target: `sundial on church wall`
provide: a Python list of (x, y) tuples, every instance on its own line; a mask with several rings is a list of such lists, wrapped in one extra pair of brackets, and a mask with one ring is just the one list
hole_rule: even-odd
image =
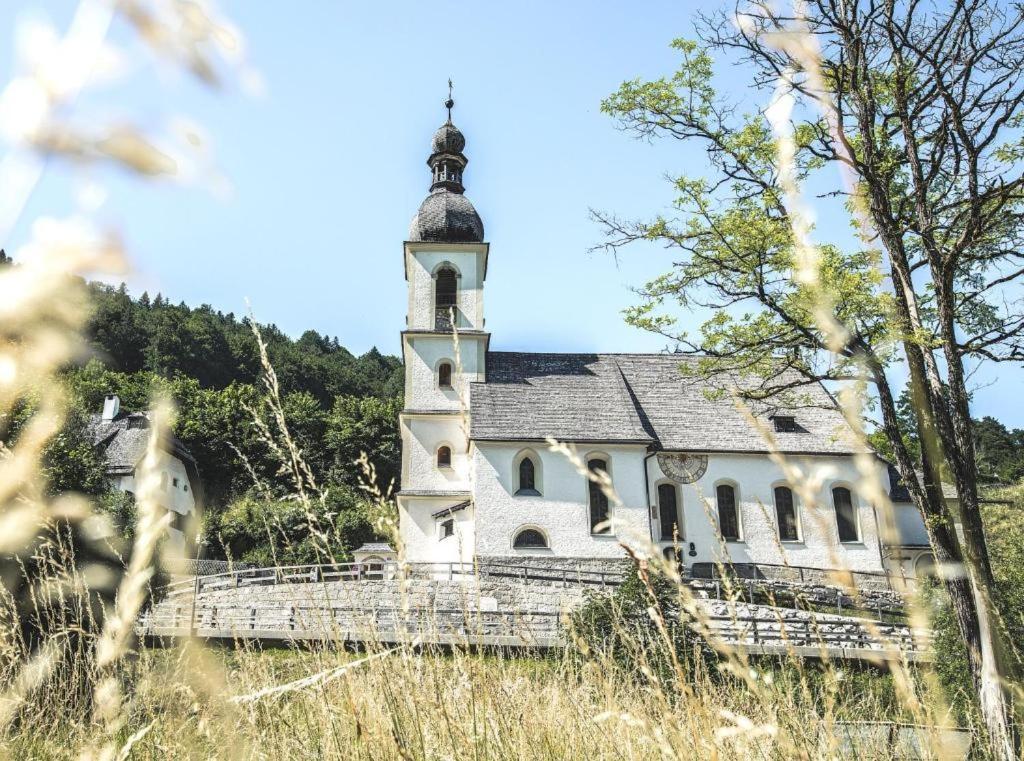
[(670, 454), (662, 453), (657, 456), (659, 465), (663, 473), (675, 482), (683, 484), (696, 482), (706, 472), (708, 464), (708, 456), (698, 454)]

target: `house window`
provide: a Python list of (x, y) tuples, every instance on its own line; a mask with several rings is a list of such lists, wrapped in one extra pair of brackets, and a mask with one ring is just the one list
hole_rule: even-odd
[[(609, 503), (608, 498), (602, 490), (600, 485), (593, 480), (588, 478), (590, 521), (591, 533), (610, 533), (610, 527), (606, 525), (598, 529), (599, 524), (606, 523), (609, 516)], [(592, 473), (599, 471), (608, 472), (607, 460), (596, 458), (587, 462), (588, 470)]]
[(673, 541), (678, 533), (681, 540), (682, 532), (679, 525), (677, 488), (672, 484), (665, 483), (658, 486), (658, 501), (660, 517), (660, 532), (662, 541)]
[(540, 496), (540, 492), (536, 487), (536, 466), (533, 460), (530, 456), (524, 456), (519, 463), (518, 470), (518, 487), (515, 495), (534, 496)]
[(720, 534), (725, 541), (740, 541), (740, 536), (738, 511), (734, 487), (728, 484), (720, 484), (716, 490), (718, 516)]
[(773, 418), (774, 424), (774, 430), (777, 432), (797, 432), (797, 426), (794, 416), (776, 416)]
[(186, 485), (183, 485), (183, 491), (187, 493), (189, 491), (189, 487), (188, 484), (184, 484)]
[(840, 542), (858, 542), (859, 538), (856, 514), (853, 504), (851, 491), (844, 487), (835, 487), (832, 492), (838, 532)]
[(175, 488), (179, 486), (179, 479), (176, 477), (172, 479), (172, 484)]
[(783, 486), (774, 488), (775, 505), (778, 523), (779, 537), (781, 541), (799, 541), (799, 530), (793, 494), (790, 488)]
[(450, 447), (446, 446), (440, 446), (437, 451), (437, 467), (442, 468), (450, 468), (452, 456)]
[(448, 362), (442, 362), (438, 368), (438, 386), (442, 389), (451, 389), (452, 385), (452, 365)]
[(440, 539), (445, 539), (454, 535), (454, 519), (450, 518), (440, 523)]
[(520, 531), (515, 535), (513, 542), (513, 548), (518, 549), (529, 549), (548, 548), (548, 543), (546, 538), (542, 532), (536, 529), (528, 528)]

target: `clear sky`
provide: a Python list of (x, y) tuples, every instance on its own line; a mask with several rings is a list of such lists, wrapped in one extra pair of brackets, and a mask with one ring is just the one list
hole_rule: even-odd
[[(666, 342), (625, 325), (620, 310), (636, 301), (630, 290), (670, 266), (670, 254), (656, 247), (637, 248), (618, 260), (587, 250), (601, 239), (600, 229), (587, 215), (591, 207), (629, 216), (649, 216), (668, 207), (673, 196), (664, 173), (700, 173), (704, 153), (677, 142), (642, 143), (617, 130), (598, 105), (623, 79), (669, 74), (678, 60), (668, 46), (673, 37), (690, 35), (690, 17), (700, 3), (688, 0), (518, 2), (390, 2), (222, 0), (222, 8), (247, 37), (248, 56), (265, 79), (266, 94), (259, 98), (214, 93), (158, 67), (142, 67), (120, 86), (93, 96), (92, 106), (132, 115), (153, 128), (180, 114), (203, 124), (233, 191), (225, 198), (168, 184), (146, 184), (112, 171), (100, 176), (110, 195), (100, 216), (122, 228), (133, 259), (132, 290), (241, 313), (248, 298), (257, 317), (295, 335), (309, 328), (334, 336), (356, 354), (373, 347), (397, 355), (406, 307), (401, 248), (411, 218), (429, 189), (429, 139), (443, 120), (448, 77), (455, 81), (455, 122), (467, 137), (466, 193), (481, 214), (492, 249), (484, 301), (494, 349), (563, 351), (658, 351)], [(82, 171), (51, 166), (6, 249), (15, 250), (26, 241), (31, 217), (70, 213)], [(988, 367), (979, 373), (975, 410), (1024, 427), (1024, 407), (1017, 398), (1024, 373)], [(72, 14), (74, 0), (6, 0), (0, 4), (0, 80), (13, 72), (12, 24), (25, 10), (45, 14), (62, 30)], [(741, 70), (726, 71), (718, 84), (739, 94), (745, 89)], [(114, 27), (113, 40), (126, 40), (125, 29)]]

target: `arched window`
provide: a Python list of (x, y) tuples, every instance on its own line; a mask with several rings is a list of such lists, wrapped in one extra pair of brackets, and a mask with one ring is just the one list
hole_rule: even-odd
[[(591, 533), (609, 533), (611, 528), (606, 525), (598, 529), (599, 525), (606, 522), (609, 516), (609, 501), (599, 484), (588, 478), (590, 518)], [(607, 473), (608, 469), (607, 460), (595, 458), (587, 462), (588, 470), (593, 473), (599, 471)]]
[(792, 490), (785, 486), (777, 486), (774, 490), (775, 505), (778, 523), (779, 537), (780, 541), (799, 541), (799, 532), (795, 504)]
[(537, 488), (537, 466), (533, 463), (533, 458), (528, 455), (519, 461), (519, 486), (516, 490), (516, 494), (531, 497), (539, 497), (541, 492)]
[(450, 446), (440, 446), (437, 451), (437, 466), (440, 468), (450, 468), (452, 458)]
[(851, 492), (847, 487), (837, 487), (832, 490), (833, 500), (838, 532), (840, 542), (859, 542), (859, 536), (855, 510), (853, 504)]
[(734, 486), (727, 484), (719, 484), (716, 489), (717, 505), (720, 534), (725, 541), (740, 541), (740, 536), (738, 510)]
[(446, 361), (438, 365), (438, 386), (442, 389), (450, 389), (452, 386), (452, 364)]
[(548, 543), (546, 538), (542, 532), (536, 529), (527, 528), (518, 532), (515, 536), (513, 542), (513, 548), (518, 549), (525, 549), (548, 548)]
[(665, 483), (658, 486), (658, 499), (660, 519), (660, 532), (662, 541), (672, 541), (677, 538), (682, 539), (682, 528), (679, 524), (677, 487), (673, 484)]
[(436, 274), (435, 293), (435, 329), (450, 329), (452, 325), (452, 317), (457, 304), (457, 274), (454, 269), (446, 265), (441, 268)]

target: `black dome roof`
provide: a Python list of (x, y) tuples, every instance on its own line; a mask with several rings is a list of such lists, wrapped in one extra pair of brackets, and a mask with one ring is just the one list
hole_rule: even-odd
[(440, 127), (435, 133), (432, 140), (432, 153), (453, 153), (458, 154), (462, 152), (465, 147), (465, 136), (449, 121)]
[(425, 198), (411, 223), (408, 240), (416, 242), (430, 241), (441, 242), (482, 242), (484, 238), (484, 230), (482, 221), (472, 204), (463, 194), (444, 189), (440, 189), (433, 192)]

